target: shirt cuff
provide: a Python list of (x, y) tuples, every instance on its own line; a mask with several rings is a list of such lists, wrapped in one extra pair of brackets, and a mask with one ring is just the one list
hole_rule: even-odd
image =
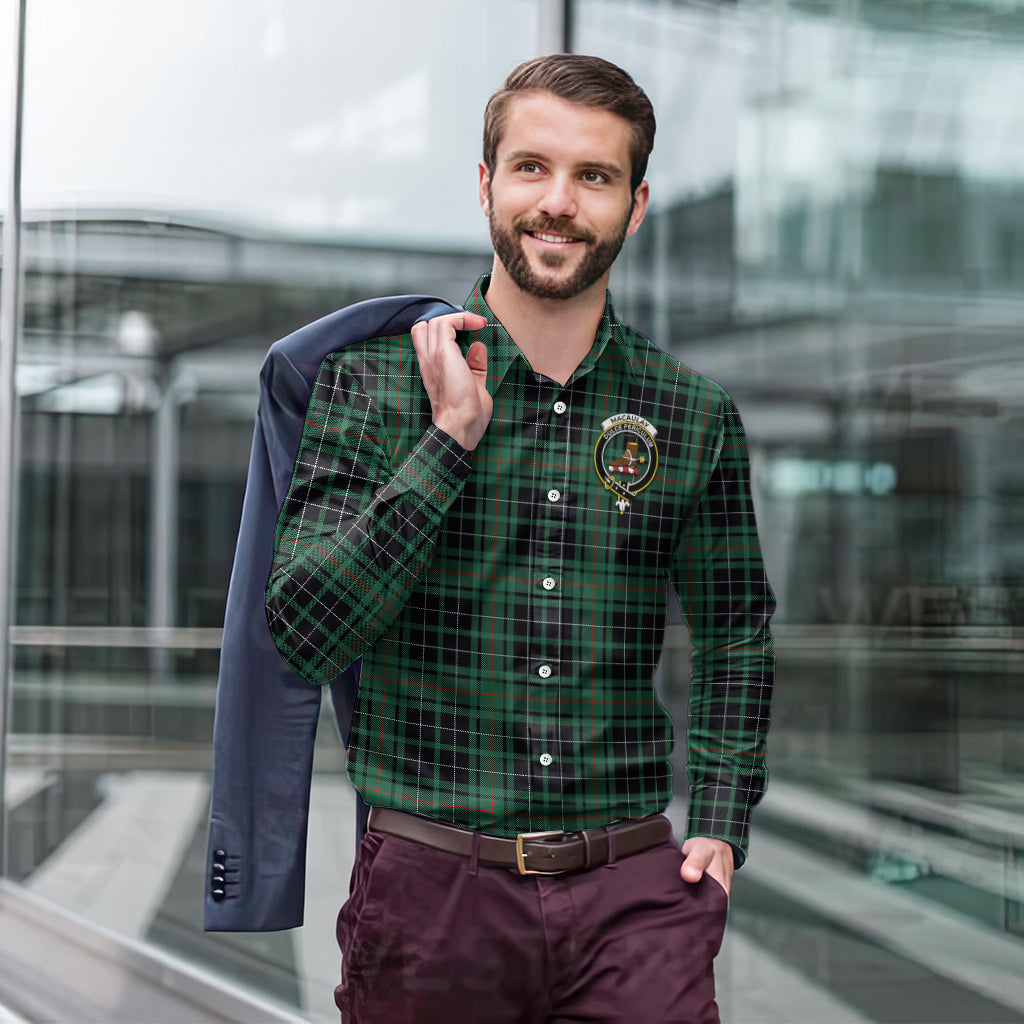
[(689, 794), (687, 837), (704, 836), (727, 842), (733, 849), (735, 866), (739, 868), (746, 859), (749, 835), (750, 812), (760, 798), (760, 793), (754, 794), (742, 788), (738, 790), (728, 786), (711, 784), (700, 787), (691, 787)]
[(445, 508), (454, 501), (472, 470), (471, 453), (457, 441), (432, 423), (418, 443), (409, 453), (396, 472), (394, 482), (397, 490), (406, 487), (420, 495), (428, 505), (438, 505), (438, 499)]

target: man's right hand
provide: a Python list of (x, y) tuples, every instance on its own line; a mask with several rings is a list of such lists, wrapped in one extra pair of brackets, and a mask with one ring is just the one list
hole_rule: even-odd
[(485, 317), (469, 312), (457, 312), (418, 322), (412, 328), (412, 336), (422, 379), (431, 402), (433, 423), (469, 451), (476, 448), (491, 418), (494, 403), (486, 388), (487, 372), (487, 351), (482, 342), (473, 342), (464, 359), (456, 339), (456, 330), (476, 331), (487, 325)]

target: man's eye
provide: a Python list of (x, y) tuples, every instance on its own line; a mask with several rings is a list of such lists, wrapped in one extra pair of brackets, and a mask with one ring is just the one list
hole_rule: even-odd
[(531, 162), (527, 162), (520, 165), (518, 169), (523, 172), (529, 174), (539, 172), (540, 168), (537, 164)]
[(583, 175), (584, 180), (589, 183), (601, 183), (607, 180), (606, 176), (603, 173), (595, 171), (586, 171)]

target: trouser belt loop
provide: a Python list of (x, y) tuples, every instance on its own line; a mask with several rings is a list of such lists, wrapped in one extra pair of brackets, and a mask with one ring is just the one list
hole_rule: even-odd
[(584, 847), (584, 861), (583, 870), (590, 869), (592, 862), (592, 842), (588, 831), (584, 830), (580, 834), (582, 838)]
[(473, 831), (471, 838), (471, 843), (469, 863), (469, 874), (477, 877), (479, 869), (479, 856), (480, 836), (479, 832)]
[(615, 868), (617, 859), (615, 844), (615, 833), (609, 829), (606, 833), (608, 845), (608, 851), (607, 866), (610, 868)]

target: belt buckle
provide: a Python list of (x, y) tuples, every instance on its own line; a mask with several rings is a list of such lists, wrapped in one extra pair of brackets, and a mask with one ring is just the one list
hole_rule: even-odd
[(565, 835), (563, 831), (541, 831), (543, 832), (524, 833), (517, 835), (515, 840), (517, 869), (521, 875), (559, 875), (565, 873), (564, 869), (549, 871), (530, 869), (526, 867), (523, 845), (524, 840), (530, 840), (548, 838)]

